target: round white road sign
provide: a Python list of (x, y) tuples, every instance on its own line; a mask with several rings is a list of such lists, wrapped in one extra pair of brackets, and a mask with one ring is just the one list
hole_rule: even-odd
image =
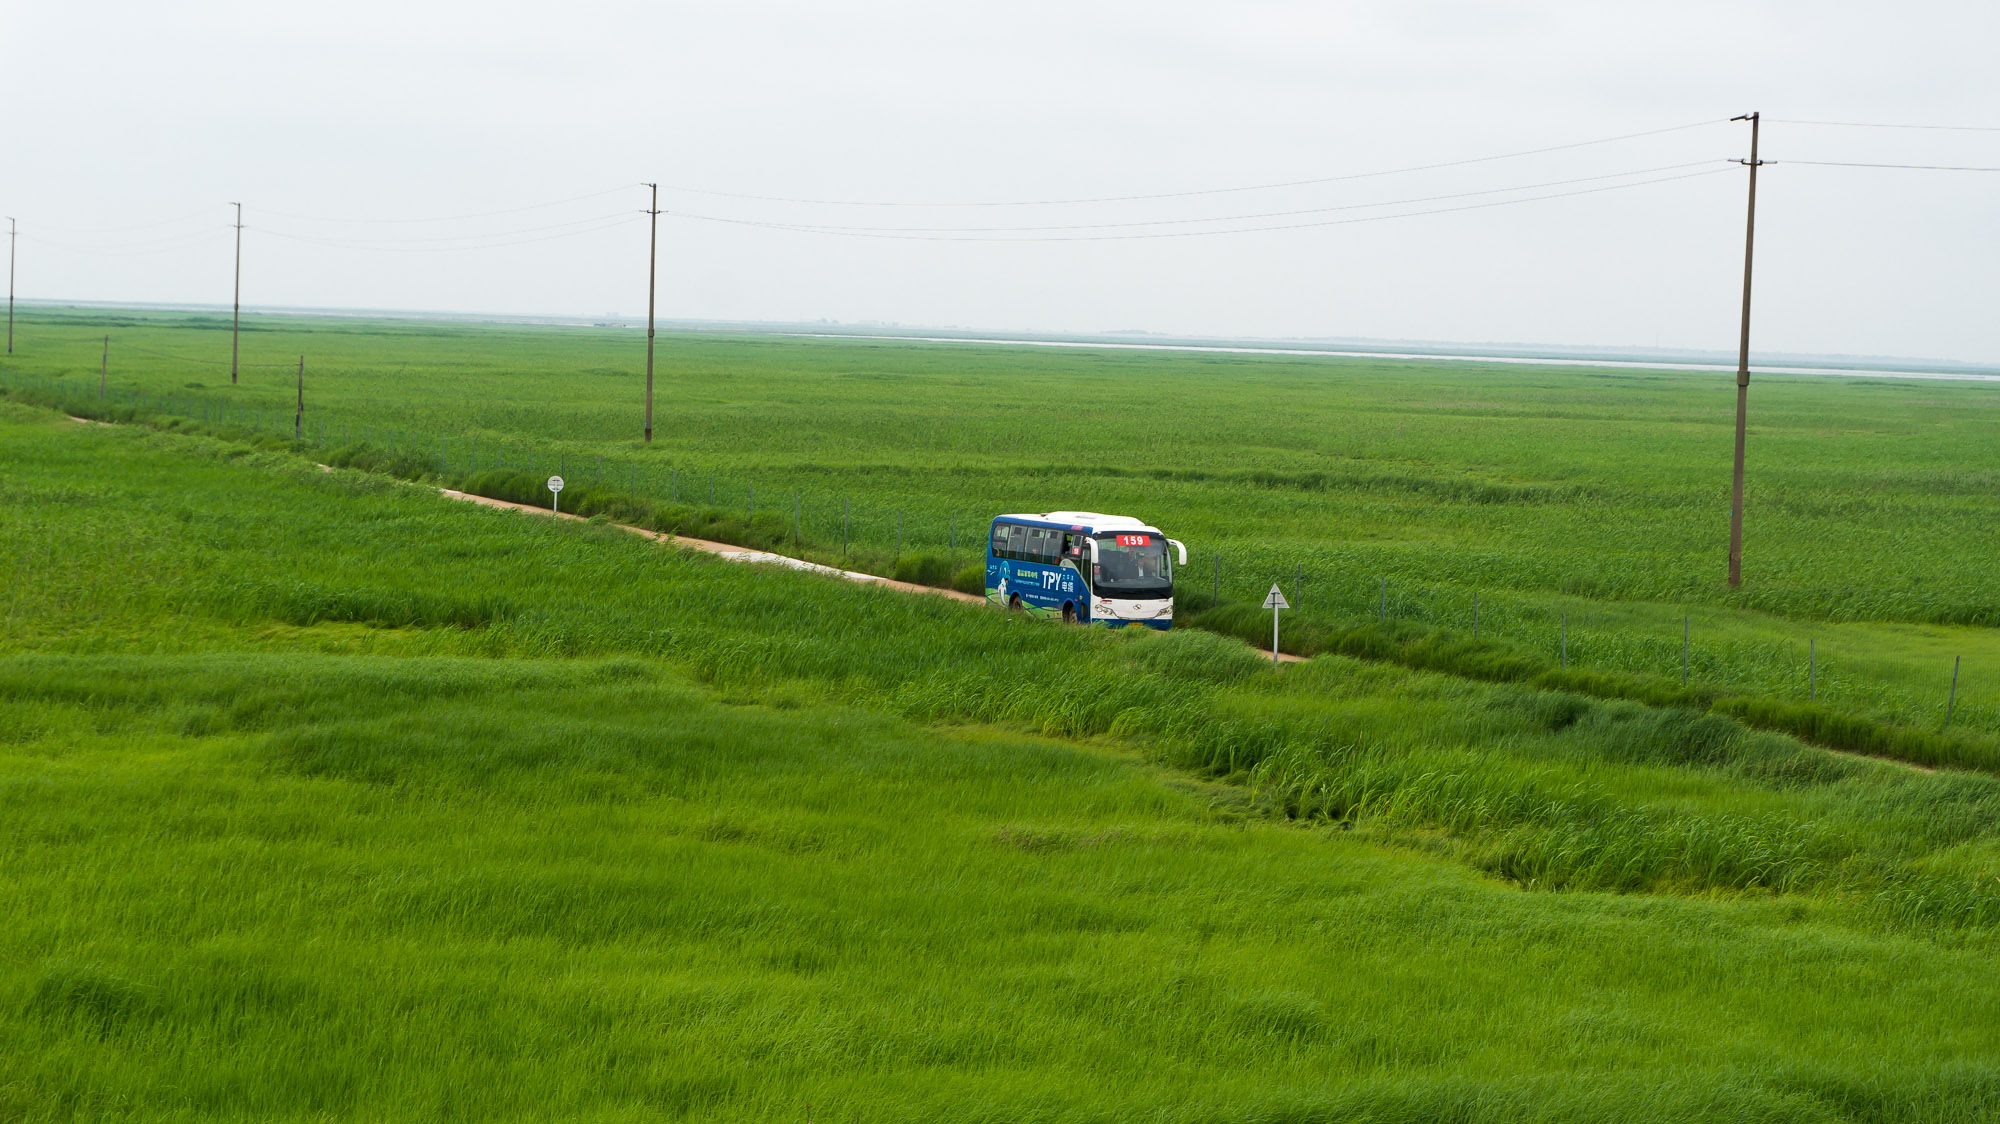
[(559, 493), (564, 487), (564, 481), (562, 477), (558, 475), (553, 475), (548, 478), (547, 485), (548, 489), (552, 492)]

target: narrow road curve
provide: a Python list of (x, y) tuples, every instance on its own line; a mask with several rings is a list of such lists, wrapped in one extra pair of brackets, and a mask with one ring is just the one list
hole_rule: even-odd
[[(760, 551), (689, 537), (672, 535), (620, 523), (608, 523), (613, 527), (663, 543), (706, 552), (731, 561), (770, 564), (876, 585), (908, 593), (928, 594), (979, 605), (988, 604), (984, 597), (946, 589), (899, 581), (865, 573), (844, 570), (770, 552)], [(554, 515), (558, 518), (586, 522), (585, 517), (570, 513), (553, 513), (540, 507), (471, 494), (451, 489), (440, 489), (440, 493), (447, 498), (495, 508)], [(1303, 662), (1304, 657), (1280, 652), (1277, 659), (1283, 663)], [(1272, 654), (1267, 650), (1257, 649), (1265, 656)]]
[[(985, 604), (985, 598), (956, 591), (897, 581), (873, 575), (843, 570), (777, 554), (683, 536), (677, 536), (619, 523), (608, 523), (609, 526), (661, 542), (713, 554), (732, 561), (776, 564), (799, 570), (824, 574), (913, 593), (926, 593), (977, 604)], [(448, 489), (439, 489), (445, 497), (490, 507), (551, 515), (547, 509)], [(588, 522), (585, 517), (570, 513), (554, 513), (561, 519)]]

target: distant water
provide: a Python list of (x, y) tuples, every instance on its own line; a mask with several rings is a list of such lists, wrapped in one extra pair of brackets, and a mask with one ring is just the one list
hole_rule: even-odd
[[(798, 338), (843, 339), (1064, 348), (1130, 350), (1292, 356), (1363, 358), (1678, 371), (1734, 372), (1736, 365), (1550, 357), (1501, 356), (1454, 353), (1404, 352), (1211, 345), (895, 335), (787, 332), (775, 334)], [(1882, 369), (1751, 365), (1752, 373), (1817, 375), (1955, 381), (2000, 382), (2000, 374), (1960, 373)]]

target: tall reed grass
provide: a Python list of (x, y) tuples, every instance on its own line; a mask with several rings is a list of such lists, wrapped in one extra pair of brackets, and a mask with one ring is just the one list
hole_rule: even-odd
[(1329, 655), (1281, 671), (1218, 633), (1099, 633), (668, 549), (614, 529), (461, 505), (357, 471), (319, 472), (288, 452), (131, 427), (81, 427), (0, 405), (0, 570), (14, 576), (0, 612), (0, 1119), (771, 1119), (1131, 1119), (1977, 1119), (1992, 1104), (2000, 1002), (1992, 965), (2000, 780), (1838, 757), (1698, 707), (1659, 707)]

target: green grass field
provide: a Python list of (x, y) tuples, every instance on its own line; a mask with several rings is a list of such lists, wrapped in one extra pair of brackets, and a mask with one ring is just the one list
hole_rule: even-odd
[(1639, 697), (1682, 676), (1684, 624), (1689, 679), (1703, 695), (1754, 695), (1765, 710), (1805, 702), (1911, 731), (1937, 732), (1945, 723), (1954, 658), (1962, 661), (1952, 725), (2000, 739), (2000, 386), (1790, 375), (1754, 384), (1744, 590), (1728, 591), (1724, 577), (1733, 386), (1728, 376), (1380, 361), (989, 347), (675, 333), (660, 337), (656, 443), (640, 445), (642, 342), (630, 331), (264, 317), (246, 320), (243, 383), (227, 385), (227, 319), (211, 315), (33, 309), (24, 320), (21, 351), (0, 370), (95, 402), (102, 337), (112, 336), (107, 407), (129, 393), (169, 396), (184, 414), (290, 434), (296, 356), (308, 356), (305, 436), (315, 446), (393, 448), (406, 465), (467, 482), (496, 470), (553, 470), (706, 511), (695, 531), (789, 545), (796, 503), (801, 553), (820, 558), (894, 570), (942, 583), (975, 557), (986, 520), (1000, 511), (1081, 508), (1137, 513), (1191, 544), (1183, 602), (1257, 601), (1275, 580), (1299, 603), (1300, 642), (1387, 617), (1408, 636), (1470, 637), (1477, 595), (1480, 639), (1526, 667), (1569, 665), (1603, 675), (1605, 689)]
[(0, 645), (0, 1085), (0, 1120), (1151, 1120), (1983, 1120), (2000, 1115), (2000, 779), (1852, 759), (1708, 714), (1324, 655), (1280, 673), (1225, 636), (1096, 632), (671, 550), (612, 528), (474, 508), (376, 474), (321, 470), (285, 449), (132, 425), (82, 426), (45, 409), (0, 404), (0, 551), (9, 580)]

